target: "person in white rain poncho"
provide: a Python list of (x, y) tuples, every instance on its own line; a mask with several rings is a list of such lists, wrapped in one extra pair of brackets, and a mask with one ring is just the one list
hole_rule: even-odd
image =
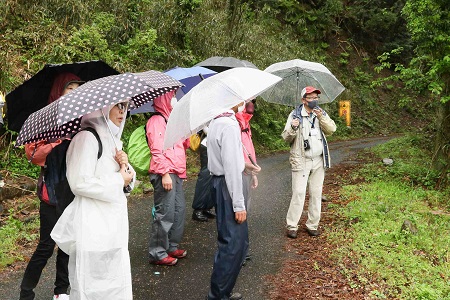
[(129, 231), (127, 207), (127, 202), (124, 187), (133, 185), (135, 173), (128, 163), (127, 155), (122, 150), (122, 143), (120, 139), (124, 126), (127, 103), (123, 102), (83, 116), (81, 124), (82, 128), (93, 127), (99, 135), (102, 145), (102, 156), (97, 158), (99, 145), (96, 138), (90, 131), (82, 131), (75, 135), (67, 151), (67, 178), (72, 191), (75, 195), (73, 202), (67, 207), (52, 231), (51, 236), (62, 250), (69, 255), (69, 278), (71, 286), (70, 300), (132, 299), (132, 287), (130, 261), (128, 249), (128, 237)]

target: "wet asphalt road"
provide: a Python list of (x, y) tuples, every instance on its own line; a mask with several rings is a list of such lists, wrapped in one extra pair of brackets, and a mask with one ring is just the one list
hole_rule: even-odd
[[(175, 267), (154, 266), (148, 263), (147, 249), (149, 228), (153, 198), (151, 195), (138, 200), (132, 200), (129, 205), (130, 239), (129, 247), (131, 260), (134, 300), (185, 300), (206, 299), (216, 246), (216, 226), (214, 220), (206, 223), (196, 222), (191, 219), (192, 211), (191, 205), (195, 186), (195, 178), (187, 181), (184, 186), (187, 206), (185, 232), (181, 247), (188, 250), (188, 257), (180, 260)], [(269, 274), (274, 274), (278, 271), (281, 261), (289, 255), (283, 250), (286, 240), (284, 227), (285, 217), (289, 204), (291, 192), (291, 175), (287, 152), (258, 159), (262, 170), (259, 176), (259, 187), (254, 191), (248, 214), (250, 246), (252, 258), (241, 270), (235, 289), (243, 295), (245, 300), (254, 300), (267, 299), (264, 281), (264, 277)], [(385, 137), (330, 143), (332, 166), (337, 167), (340, 162), (350, 159), (358, 150), (382, 143), (391, 138)], [(44, 270), (39, 284), (35, 291), (37, 300), (51, 299), (54, 279), (54, 256)], [(24, 270), (18, 270), (0, 283), (0, 300), (18, 299), (20, 281)]]

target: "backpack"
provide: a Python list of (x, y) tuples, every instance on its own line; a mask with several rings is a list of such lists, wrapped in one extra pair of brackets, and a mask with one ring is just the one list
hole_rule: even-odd
[[(71, 140), (65, 139), (60, 144), (53, 148), (51, 152), (47, 155), (45, 165), (43, 172), (43, 180), (47, 189), (50, 204), (55, 205), (57, 209), (57, 213), (61, 214), (64, 210), (73, 200), (75, 196), (71, 190), (66, 175), (67, 168), (66, 163), (66, 156), (67, 150), (70, 144)], [(99, 148), (97, 158), (98, 159), (102, 156), (102, 144), (97, 132), (93, 128), (87, 127), (89, 128), (82, 129), (92, 133), (97, 139)]]
[(149, 169), (151, 156), (150, 149), (148, 145), (146, 133), (146, 126), (142, 125), (135, 129), (130, 136), (127, 149), (129, 161), (130, 163), (138, 174), (145, 175), (147, 174)]
[[(151, 157), (150, 149), (148, 145), (148, 142), (146, 129), (146, 125), (142, 125), (135, 129), (131, 135), (129, 139), (127, 150), (130, 164), (131, 164), (136, 172), (141, 175), (147, 175), (149, 170)], [(155, 115), (163, 115), (158, 112), (153, 112), (149, 118)]]
[(195, 134), (191, 135), (189, 139), (190, 141), (190, 146), (189, 146), (191, 150), (196, 151), (199, 149), (202, 141), (205, 137), (206, 135), (204, 131), (202, 130), (201, 130)]

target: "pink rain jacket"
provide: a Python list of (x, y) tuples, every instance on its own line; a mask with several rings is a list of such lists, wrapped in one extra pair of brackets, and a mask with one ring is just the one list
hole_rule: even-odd
[(189, 146), (189, 139), (179, 142), (172, 147), (166, 150), (163, 150), (163, 144), (167, 123), (166, 123), (172, 110), (171, 100), (175, 93), (175, 91), (173, 91), (155, 99), (153, 105), (156, 111), (161, 113), (163, 115), (155, 115), (150, 118), (147, 123), (146, 126), (147, 137), (150, 150), (152, 155), (150, 163), (149, 173), (161, 175), (161, 176), (167, 173), (177, 174), (180, 178), (186, 178), (186, 150)]
[[(256, 158), (255, 150), (253, 145), (250, 124), (249, 122), (253, 115), (246, 112), (246, 108), (242, 112), (238, 113), (236, 113), (236, 119), (237, 119), (241, 129), (241, 141), (242, 139), (244, 158), (246, 163), (251, 163), (250, 158), (249, 160), (248, 154), (250, 154), (254, 162), (257, 163)], [(247, 149), (247, 151), (244, 150)]]

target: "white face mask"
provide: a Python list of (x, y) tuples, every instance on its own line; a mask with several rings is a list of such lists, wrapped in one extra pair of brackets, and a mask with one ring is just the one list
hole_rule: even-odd
[(238, 112), (242, 112), (244, 110), (245, 106), (245, 104), (243, 105), (238, 107)]
[(112, 122), (112, 121), (108, 119), (107, 121), (108, 125), (111, 130), (112, 134), (115, 136), (119, 133), (120, 127), (119, 127)]
[(171, 100), (171, 104), (172, 108), (178, 103), (176, 96), (175, 98), (174, 96)]

